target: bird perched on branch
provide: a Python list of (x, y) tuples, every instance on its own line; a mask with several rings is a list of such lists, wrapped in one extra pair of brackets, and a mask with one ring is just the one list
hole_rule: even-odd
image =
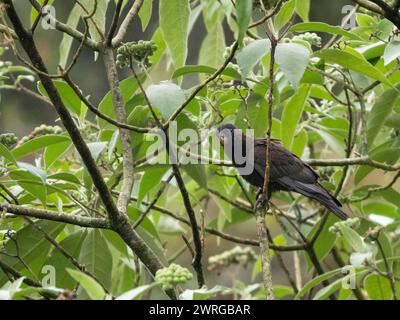
[[(339, 217), (344, 220), (348, 218), (347, 214), (340, 209), (341, 205), (339, 201), (318, 183), (318, 174), (308, 165), (295, 155), (283, 147), (279, 140), (271, 139), (270, 144), (270, 172), (267, 198), (270, 199), (272, 192), (279, 191), (292, 191), (303, 195), (317, 201)], [(231, 158), (240, 175), (253, 186), (263, 188), (266, 160), (267, 139), (254, 138), (244, 135), (241, 131), (231, 124), (226, 124), (221, 126), (217, 130), (219, 139), (224, 148), (225, 153)]]

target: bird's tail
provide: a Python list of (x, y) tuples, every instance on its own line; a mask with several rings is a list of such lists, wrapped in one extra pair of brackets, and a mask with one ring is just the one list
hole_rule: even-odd
[(341, 210), (341, 206), (340, 202), (319, 184), (308, 184), (296, 182), (295, 181), (294, 186), (295, 191), (306, 196), (311, 198), (319, 202), (336, 215), (341, 219), (344, 220), (348, 219), (348, 215)]

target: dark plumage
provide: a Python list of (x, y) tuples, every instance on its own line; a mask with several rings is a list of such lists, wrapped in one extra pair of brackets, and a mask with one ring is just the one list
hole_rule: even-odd
[[(318, 183), (318, 174), (308, 165), (295, 155), (283, 147), (279, 140), (271, 139), (270, 148), (271, 155), (269, 189), (268, 200), (271, 196), (272, 192), (279, 191), (294, 191), (319, 202), (339, 217), (344, 220), (348, 218), (347, 214), (342, 211), (340, 202)], [(231, 124), (227, 124), (218, 127), (218, 134), (227, 154), (231, 159), (244, 179), (254, 186), (261, 188), (263, 187), (266, 158), (266, 139), (251, 138), (244, 135)], [(249, 174), (243, 174), (243, 164), (239, 165), (239, 160), (235, 159), (234, 152), (235, 145), (238, 141), (242, 143), (242, 153), (246, 160), (248, 157), (244, 154), (246, 143), (250, 146), (254, 140), (254, 170)]]

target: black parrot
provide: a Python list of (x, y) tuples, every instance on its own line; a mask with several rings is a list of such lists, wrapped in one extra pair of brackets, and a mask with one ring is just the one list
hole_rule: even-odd
[[(326, 190), (318, 183), (318, 174), (308, 165), (295, 155), (283, 147), (279, 140), (271, 139), (270, 146), (270, 177), (268, 191), (268, 199), (270, 199), (272, 192), (279, 191), (294, 191), (319, 202), (339, 217), (344, 220), (348, 218), (347, 214), (340, 209), (341, 205), (339, 201)], [(232, 161), (241, 176), (252, 185), (261, 188), (263, 187), (266, 158), (266, 139), (258, 138), (254, 139), (245, 135), (231, 124), (226, 124), (221, 126), (217, 129), (220, 142), (224, 147), (225, 151)], [(254, 148), (254, 168), (251, 173), (245, 172), (244, 174), (243, 168), (247, 163), (249, 157), (246, 153), (246, 145), (250, 148)], [(235, 154), (235, 150), (241, 143), (241, 150), (239, 154)], [(245, 158), (245, 162), (240, 160)]]

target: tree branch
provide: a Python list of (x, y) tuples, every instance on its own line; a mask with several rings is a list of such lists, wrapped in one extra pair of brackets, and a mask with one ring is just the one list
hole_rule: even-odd
[[(117, 206), (119, 213), (126, 214), (127, 208), (134, 183), (133, 162), (134, 164), (133, 157), (131, 135), (129, 130), (123, 128), (119, 128), (119, 134), (121, 142), (123, 159), (122, 164), (123, 171), (121, 192), (118, 199)], [(112, 98), (117, 121), (123, 124), (127, 124), (127, 119), (124, 104), (119, 86), (118, 75), (112, 47), (104, 49), (104, 63), (106, 68), (109, 85), (112, 94)]]
[(127, 32), (129, 27), (132, 22), (134, 17), (136, 16), (140, 9), (143, 3), (143, 0), (135, 0), (135, 1), (124, 20), (123, 21), (116, 35), (112, 40), (112, 47), (115, 47), (114, 48), (119, 46), (123, 40)]
[[(159, 269), (163, 267), (159, 259), (147, 245), (132, 228), (129, 219), (126, 215), (120, 214), (114, 202), (111, 194), (94, 160), (91, 155), (90, 151), (83, 138), (72, 117), (63, 102), (52, 80), (46, 74), (48, 71), (38, 51), (31, 35), (25, 30), (15, 9), (12, 0), (1, 0), (6, 6), (6, 11), (23, 48), (27, 54), (34, 66), (41, 71), (38, 75), (44, 87), (64, 126), (68, 132), (88, 171), (99, 194), (101, 200), (106, 208), (112, 228), (120, 235), (125, 242), (142, 261), (153, 275)], [(174, 294), (170, 293), (170, 298), (175, 298)]]
[(23, 216), (54, 221), (91, 228), (95, 228), (110, 229), (110, 224), (106, 219), (100, 218), (96, 218), (80, 216), (69, 214), (61, 213), (54, 211), (38, 209), (30, 208), (25, 207), (16, 205), (0, 203), (0, 211), (5, 209), (5, 212), (13, 214), (19, 216)]

